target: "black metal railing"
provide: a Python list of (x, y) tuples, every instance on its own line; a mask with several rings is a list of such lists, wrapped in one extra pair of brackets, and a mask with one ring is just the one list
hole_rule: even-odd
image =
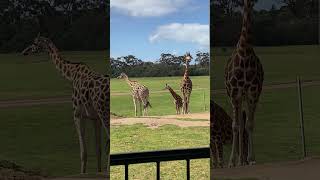
[(112, 166), (123, 165), (125, 166), (125, 180), (128, 180), (129, 174), (129, 165), (132, 164), (150, 163), (155, 162), (156, 164), (156, 172), (157, 180), (160, 180), (160, 162), (167, 161), (171, 161), (186, 160), (186, 168), (187, 180), (191, 179), (190, 178), (190, 160), (195, 159), (210, 158), (210, 151), (208, 147), (207, 147), (202, 148), (179, 149), (168, 150), (152, 151), (135, 152), (129, 153), (114, 154), (111, 154), (111, 160), (110, 165)]

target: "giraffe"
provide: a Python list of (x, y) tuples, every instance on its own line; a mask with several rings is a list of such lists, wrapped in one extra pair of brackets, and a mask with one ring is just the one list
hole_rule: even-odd
[(190, 97), (192, 90), (192, 82), (189, 76), (188, 67), (189, 69), (189, 62), (191, 61), (192, 57), (188, 51), (184, 56), (185, 64), (185, 70), (183, 78), (180, 85), (181, 90), (183, 98), (183, 114), (188, 114), (189, 112), (189, 105)]
[[(211, 164), (211, 168), (215, 168), (219, 167), (223, 168), (223, 145), (231, 144), (233, 136), (232, 135), (232, 118), (227, 114), (223, 108), (213, 101), (211, 99), (210, 104), (210, 110), (213, 114), (210, 117), (210, 142)], [(243, 136), (244, 146), (248, 144), (248, 139), (246, 131), (243, 132)], [(245, 157), (247, 154), (247, 149), (245, 146), (243, 151)], [(243, 111), (243, 117), (245, 120), (246, 116), (246, 115), (245, 111)]]
[[(235, 50), (234, 50), (225, 67), (225, 84), (228, 96), (231, 102), (233, 109), (233, 136), (232, 149), (229, 162), (229, 167), (236, 166), (236, 159), (238, 156), (238, 165), (243, 165), (244, 162), (242, 150), (243, 145), (242, 136), (238, 136), (245, 130), (248, 134), (248, 154), (246, 158), (250, 165), (255, 164), (255, 159), (253, 145), (254, 115), (262, 88), (264, 77), (264, 73), (262, 65), (258, 57), (257, 57), (251, 44), (252, 19), (253, 3), (251, 0), (244, 0), (243, 19), (241, 34)], [(242, 119), (240, 114), (243, 103), (247, 116), (248, 116), (246, 120)]]
[(23, 55), (27, 55), (43, 51), (48, 53), (51, 58), (53, 63), (58, 71), (63, 77), (71, 82), (73, 86), (72, 103), (73, 101), (73, 117), (79, 140), (80, 150), (81, 167), (80, 170), (82, 174), (86, 173), (87, 159), (87, 149), (85, 139), (85, 122), (92, 119), (95, 129), (96, 149), (97, 163), (97, 171), (101, 173), (101, 126), (103, 126), (106, 132), (106, 149), (107, 157), (106, 161), (107, 167), (107, 179), (110, 179), (110, 119), (109, 115), (110, 107), (110, 90), (109, 83), (110, 79), (108, 75), (102, 75), (97, 73), (92, 70), (84, 63), (74, 63), (66, 60), (61, 57), (57, 48), (51, 40), (38, 34), (32, 44), (23, 51)]
[(168, 84), (166, 84), (164, 89), (170, 90), (169, 91), (174, 99), (174, 103), (176, 108), (176, 114), (181, 114), (182, 104), (183, 106), (182, 99)]
[(150, 108), (152, 107), (149, 101), (149, 91), (147, 87), (143, 85), (138, 83), (137, 81), (129, 80), (128, 76), (124, 73), (122, 73), (116, 78), (120, 79), (124, 79), (131, 88), (132, 90), (132, 94), (135, 111), (135, 116), (137, 116), (137, 111), (138, 108), (137, 105), (138, 102), (140, 106), (140, 111), (142, 115), (142, 110), (141, 106), (143, 103), (143, 116), (147, 116), (148, 114), (148, 105)]

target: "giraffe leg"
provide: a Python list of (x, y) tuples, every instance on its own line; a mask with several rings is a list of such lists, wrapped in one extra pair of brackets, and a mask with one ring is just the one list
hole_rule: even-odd
[(108, 110), (101, 111), (98, 113), (100, 121), (101, 121), (104, 128), (106, 132), (106, 140), (105, 138), (106, 146), (105, 150), (106, 152), (106, 164), (107, 168), (106, 170), (107, 178), (105, 179), (110, 180), (110, 124), (109, 107)]
[(141, 101), (139, 101), (139, 109), (140, 107), (139, 111), (141, 116), (145, 116), (145, 114), (143, 106)]
[(187, 103), (185, 93), (183, 96), (183, 114), (186, 114), (186, 101)]
[(253, 138), (254, 120), (254, 115), (256, 108), (256, 104), (252, 102), (254, 102), (254, 100), (248, 100), (248, 116), (246, 124), (246, 130), (248, 138), (248, 151), (247, 162), (251, 165), (255, 164), (255, 157), (253, 149)]
[(106, 94), (99, 96), (100, 101), (94, 102), (94, 107), (96, 111), (101, 124), (102, 124), (103, 128), (105, 129), (106, 135), (105, 139), (103, 140), (106, 144), (105, 148), (106, 156), (105, 164), (106, 166), (106, 179), (109, 180), (110, 180), (110, 94), (109, 89), (107, 86), (103, 92)]
[(211, 167), (213, 168), (217, 168), (217, 163), (218, 161), (217, 154), (218, 156), (217, 152), (218, 146), (217, 148), (216, 140), (212, 140), (214, 141), (210, 144), (211, 160)]
[(188, 94), (187, 97), (186, 109), (186, 113), (189, 114), (190, 113), (189, 106), (190, 94)]
[(238, 156), (239, 150), (239, 117), (241, 110), (241, 105), (240, 101), (233, 100), (232, 102), (233, 108), (233, 116), (234, 116), (232, 124), (233, 139), (232, 140), (232, 148), (229, 161), (229, 167), (234, 167), (235, 165), (236, 157)]
[(135, 112), (135, 116), (137, 116), (137, 103), (136, 105), (137, 101), (136, 103), (136, 98), (133, 97), (133, 100)]
[(179, 110), (178, 103), (175, 102), (176, 114), (178, 115), (179, 114)]
[(239, 153), (238, 166), (243, 166), (244, 164), (244, 141), (243, 136), (245, 128), (245, 126), (243, 125), (245, 125), (242, 113), (242, 109), (239, 109), (238, 115), (239, 121), (239, 136), (238, 134), (239, 142)]
[(101, 122), (98, 118), (98, 120), (95, 120), (94, 123), (95, 131), (96, 147), (97, 164), (97, 171), (100, 172), (102, 171), (101, 166)]
[(79, 108), (74, 111), (74, 121), (78, 135), (80, 148), (80, 152), (81, 166), (81, 174), (87, 173), (86, 172), (87, 156), (87, 152), (85, 140), (85, 125), (83, 119), (82, 119), (80, 114), (81, 112)]
[(218, 163), (220, 168), (223, 168), (223, 148), (222, 139), (218, 139), (220, 140), (217, 142), (216, 141), (217, 151)]

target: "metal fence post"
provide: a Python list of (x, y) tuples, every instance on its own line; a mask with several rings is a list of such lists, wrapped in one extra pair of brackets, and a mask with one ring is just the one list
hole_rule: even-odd
[(129, 171), (128, 173), (129, 169), (128, 171), (128, 165), (130, 164), (125, 164), (125, 180), (126, 180), (130, 179), (128, 178), (129, 176)]
[(156, 173), (157, 178), (155, 179), (160, 180), (160, 161), (157, 161), (156, 163), (157, 167), (156, 166), (157, 169), (156, 171), (157, 175)]
[(303, 158), (307, 157), (306, 156), (306, 152), (305, 139), (304, 124), (303, 109), (303, 106), (302, 91), (300, 78), (301, 77), (297, 76), (297, 80), (298, 94), (299, 105), (300, 119), (300, 126), (301, 132), (302, 144), (303, 148), (302, 146)]
[(186, 159), (186, 164), (187, 162), (186, 166), (187, 178), (187, 180), (190, 180), (190, 159)]

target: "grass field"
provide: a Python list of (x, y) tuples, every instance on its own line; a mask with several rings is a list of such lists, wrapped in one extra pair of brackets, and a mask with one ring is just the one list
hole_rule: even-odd
[[(173, 99), (171, 95), (168, 90), (163, 90), (167, 82), (182, 98), (180, 90), (180, 84), (182, 77), (162, 77), (160, 78), (132, 78), (132, 80), (136, 80), (142, 84), (146, 85), (149, 89), (150, 93), (150, 102), (152, 106), (149, 112), (149, 115), (162, 115), (175, 114), (175, 106), (173, 103)], [(134, 107), (132, 99), (131, 92), (130, 88), (124, 80), (112, 79), (111, 82), (111, 112), (115, 113), (122, 116), (134, 116)], [(209, 111), (209, 99), (210, 101), (209, 92), (210, 85), (209, 80), (209, 76), (200, 76), (196, 77), (191, 77), (193, 84), (193, 89), (190, 101), (190, 113)], [(119, 94), (120, 93), (129, 93), (127, 94)], [(206, 110), (204, 109), (206, 106)]]
[[(9, 99), (26, 98), (30, 97), (35, 98), (53, 96), (70, 95), (71, 91), (71, 84), (64, 80), (60, 74), (56, 70), (50, 58), (45, 54), (30, 56), (24, 56), (20, 54), (0, 54), (0, 80), (1, 84), (0, 89), (0, 99)], [(96, 52), (72, 52), (62, 53), (63, 57), (67, 57), (68, 60), (76, 62), (85, 62), (93, 69), (103, 74), (107, 74), (107, 52), (101, 51)]]
[[(43, 169), (51, 175), (67, 175), (80, 173), (78, 138), (72, 121), (71, 103), (61, 105), (51, 105), (22, 108), (0, 109), (1, 128), (0, 135), (0, 159), (12, 160), (26, 167), (31, 167)], [(296, 88), (288, 88), (263, 92), (256, 114), (255, 143), (256, 158), (258, 163), (297, 159), (301, 157), (301, 151), (297, 92)], [(0, 55), (0, 99), (10, 99), (30, 97), (42, 97), (64, 95), (70, 95), (70, 85), (56, 71), (46, 55), (34, 57), (26, 57), (15, 54)], [(111, 127), (111, 153), (163, 149), (208, 146), (209, 140), (209, 128), (180, 128), (172, 126), (164, 126), (153, 130), (141, 125)], [(294, 47), (281, 47), (257, 48), (257, 52), (265, 68), (266, 84), (271, 83), (295, 81), (296, 75), (300, 74), (303, 79), (320, 79), (318, 68), (319, 47), (313, 46), (296, 46)], [(303, 87), (305, 119), (306, 140), (308, 155), (320, 155), (320, 143), (318, 130), (320, 126), (318, 108), (320, 104), (317, 100), (320, 87)], [(178, 90), (179, 76), (169, 78), (133, 78), (148, 86), (151, 92), (150, 100), (154, 108), (150, 109), (150, 115), (174, 114), (174, 109), (169, 92), (157, 92), (162, 90), (164, 84), (168, 83)], [(99, 60), (104, 58), (104, 52), (69, 52), (64, 54), (71, 60), (87, 62), (93, 69), (105, 74), (106, 70), (106, 63)], [(203, 111), (203, 91), (207, 92), (209, 86), (208, 77), (192, 77), (194, 88), (191, 107), (191, 112), (198, 112)], [(111, 97), (111, 110), (122, 115), (133, 116), (133, 107), (130, 95), (124, 94)], [(219, 47), (213, 65), (214, 89), (223, 88), (223, 69), (225, 61), (230, 53), (230, 49), (223, 53)], [(161, 164), (163, 179), (184, 179), (185, 173), (184, 161)], [(155, 165), (130, 165), (130, 177), (136, 179), (154, 179)], [(209, 171), (209, 160), (191, 161), (191, 173), (192, 179), (208, 179)], [(95, 172), (96, 162), (95, 153), (93, 144), (94, 140), (91, 124), (88, 123), (89, 154), (88, 159), (89, 172)], [(125, 93), (130, 90), (123, 80), (111, 79), (111, 93)], [(230, 104), (224, 95), (214, 95), (215, 100), (226, 109), (231, 114)], [(111, 167), (111, 179), (122, 179), (124, 167)], [(230, 150), (230, 146), (226, 146), (226, 161)], [(42, 61), (44, 62), (31, 64), (30, 61)], [(207, 102), (209, 96), (205, 94)], [(162, 82), (157, 84), (156, 80)]]

